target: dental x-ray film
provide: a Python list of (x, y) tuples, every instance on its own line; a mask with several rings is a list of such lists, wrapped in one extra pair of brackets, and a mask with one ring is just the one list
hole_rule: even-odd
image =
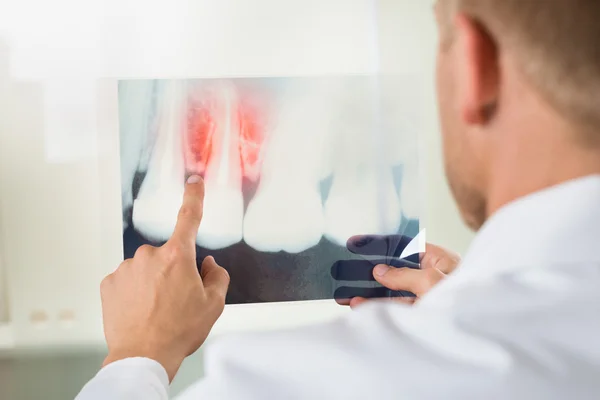
[[(419, 201), (416, 135), (396, 105), (402, 82), (377, 76), (325, 76), (321, 77), (297, 77), (167, 80), (123, 80), (119, 82), (119, 118), (122, 188), (124, 256), (129, 259), (142, 244), (161, 245), (172, 235), (181, 203), (186, 177), (199, 173), (205, 180), (204, 215), (196, 238), (198, 265), (205, 256), (211, 255), (228, 270), (231, 278), (227, 304), (330, 299), (348, 289), (347, 281), (359, 281), (360, 290), (378, 289), (368, 273), (358, 278), (346, 269), (362, 263), (372, 268), (380, 260), (353, 250), (347, 241), (355, 235), (395, 235), (384, 237), (409, 238), (418, 234)], [(401, 240), (392, 241), (379, 256), (392, 265), (397, 259)]]

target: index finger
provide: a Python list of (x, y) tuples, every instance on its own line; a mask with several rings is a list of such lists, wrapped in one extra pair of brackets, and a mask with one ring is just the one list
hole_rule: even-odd
[(201, 177), (197, 175), (191, 175), (187, 181), (185, 187), (182, 205), (178, 214), (177, 221), (172, 238), (168, 241), (174, 241), (186, 246), (191, 246), (195, 248), (196, 238), (203, 214), (204, 187), (204, 183)]

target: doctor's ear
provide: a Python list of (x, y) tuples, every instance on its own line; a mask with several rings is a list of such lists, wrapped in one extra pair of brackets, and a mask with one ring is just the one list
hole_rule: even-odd
[(458, 93), (459, 108), (462, 118), (467, 125), (483, 125), (488, 123), (493, 117), (497, 108), (497, 103), (500, 91), (500, 67), (497, 42), (488, 30), (478, 22), (470, 17), (460, 13), (455, 20), (456, 44), (456, 74)]

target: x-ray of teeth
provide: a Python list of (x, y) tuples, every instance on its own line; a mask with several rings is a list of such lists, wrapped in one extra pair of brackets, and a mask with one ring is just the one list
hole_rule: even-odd
[(231, 283), (227, 303), (241, 303), (322, 299), (331, 298), (338, 284), (331, 276), (330, 269), (334, 261), (359, 257), (346, 250), (346, 241), (353, 235), (398, 233), (413, 236), (418, 233), (418, 213), (411, 204), (410, 214), (403, 211), (403, 197), (418, 189), (416, 163), (405, 169), (401, 148), (408, 141), (418, 141), (417, 132), (405, 132), (395, 123), (386, 104), (397, 96), (397, 85), (382, 85), (370, 76), (342, 76), (336, 77), (252, 78), (168, 80), (123, 80), (119, 82), (119, 97), (124, 257), (131, 257), (139, 246), (146, 244), (161, 245), (173, 234), (187, 175), (196, 174), (203, 176), (205, 184), (204, 216), (196, 238), (198, 260), (212, 254), (230, 273)]

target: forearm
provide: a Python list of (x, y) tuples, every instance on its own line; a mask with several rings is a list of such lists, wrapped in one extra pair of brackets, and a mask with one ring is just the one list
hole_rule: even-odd
[(129, 358), (111, 363), (101, 369), (95, 377), (89, 381), (76, 398), (76, 400), (103, 400), (107, 399), (122, 400), (167, 400), (169, 396), (169, 378), (163, 367), (155, 361), (147, 358)]

